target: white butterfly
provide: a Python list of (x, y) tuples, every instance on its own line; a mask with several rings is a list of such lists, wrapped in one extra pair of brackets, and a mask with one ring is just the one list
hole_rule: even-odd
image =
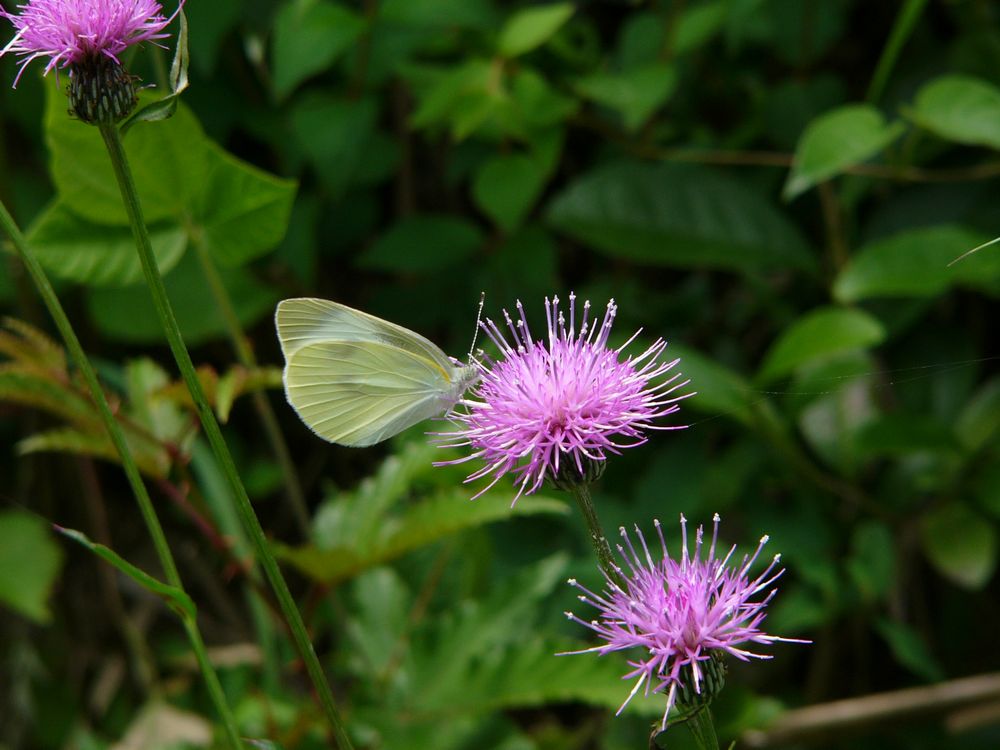
[(436, 416), (452, 408), (480, 375), (475, 365), (460, 365), (429, 340), (412, 331), (338, 303), (314, 298), (298, 298), (281, 301), (276, 310), (276, 328), (286, 363), (283, 376), (286, 397), (305, 424), (324, 440), (347, 446), (362, 447), (376, 444), (427, 418)]

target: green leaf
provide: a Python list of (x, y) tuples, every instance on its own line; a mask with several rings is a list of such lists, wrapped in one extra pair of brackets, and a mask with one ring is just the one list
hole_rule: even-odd
[[(95, 224), (75, 214), (63, 203), (56, 200), (41, 213), (28, 232), (28, 239), (38, 259), (50, 273), (59, 278), (95, 286), (122, 286), (142, 281), (143, 274), (131, 229), (125, 226)], [(187, 248), (187, 236), (181, 228), (173, 224), (160, 224), (149, 226), (154, 255), (161, 272), (166, 273), (178, 263)]]
[(154, 122), (170, 118), (177, 112), (178, 98), (189, 86), (188, 70), (190, 57), (188, 48), (189, 30), (187, 17), (182, 7), (178, 7), (179, 27), (174, 57), (171, 66), (169, 81), (170, 92), (162, 98), (140, 108), (119, 126), (123, 136), (136, 122)]
[(985, 80), (963, 75), (949, 75), (937, 78), (925, 85), (918, 93), (910, 116), (920, 125), (944, 139), (964, 144), (985, 146), (1000, 150), (1000, 89)]
[[(340, 493), (321, 507), (314, 519), (313, 544), (293, 549), (281, 548), (280, 553), (305, 573), (321, 580), (340, 580), (381, 564), (408, 551), (464, 529), (501, 519), (512, 513), (567, 512), (563, 503), (547, 499), (530, 503), (520, 510), (520, 501), (512, 512), (509, 503), (510, 495), (497, 492), (472, 502), (442, 468), (432, 468), (435, 446), (421, 442), (406, 445), (402, 452), (389, 456), (379, 467), (375, 475), (363, 481), (355, 492)], [(429, 474), (445, 488), (418, 502), (397, 508)]]
[(904, 413), (883, 415), (865, 425), (855, 437), (855, 444), (859, 453), (868, 458), (891, 456), (905, 457), (920, 451), (928, 451), (943, 454), (958, 452), (959, 444), (953, 431), (932, 416), (926, 414)]
[(473, 183), (473, 196), (478, 207), (508, 233), (518, 227), (539, 196), (546, 182), (547, 171), (543, 163), (526, 155), (513, 154), (495, 156), (486, 161), (477, 171)]
[(598, 168), (575, 181), (551, 202), (547, 218), (555, 228), (612, 257), (665, 266), (756, 271), (773, 268), (815, 270), (815, 262), (799, 232), (763, 195), (720, 173), (692, 165), (622, 162)]
[(829, 307), (812, 311), (801, 318), (784, 331), (768, 352), (757, 378), (758, 382), (769, 382), (789, 374), (799, 367), (846, 351), (869, 348), (877, 345), (885, 339), (886, 333), (880, 322), (869, 314), (859, 310)]
[(952, 266), (947, 265), (959, 254), (981, 242), (983, 236), (958, 226), (942, 225), (909, 230), (870, 243), (861, 248), (841, 272), (834, 283), (834, 296), (843, 303), (882, 297), (934, 297), (955, 286), (966, 286), (1000, 295), (1000, 253), (978, 253)]
[(673, 31), (672, 50), (675, 55), (684, 56), (704, 46), (722, 31), (731, 10), (727, 0), (713, 0), (693, 7), (685, 8), (679, 17)]
[(373, 100), (347, 101), (324, 95), (308, 95), (297, 103), (291, 113), (292, 130), (301, 147), (315, 167), (318, 176), (336, 197), (355, 181), (361, 171), (367, 151), (366, 147), (377, 124), (377, 106)]
[[(87, 308), (92, 319), (100, 331), (112, 339), (136, 343), (162, 343), (164, 339), (162, 327), (147, 290), (143, 285), (118, 289), (90, 289), (87, 294)], [(217, 306), (205, 302), (212, 299), (212, 293), (194, 255), (190, 253), (163, 279), (184, 338), (189, 345), (224, 336), (229, 328)], [(220, 275), (234, 306), (239, 320), (244, 327), (251, 325), (264, 315), (272, 313), (279, 296), (275, 291), (262, 283), (243, 268), (220, 269)]]
[(0, 368), (0, 401), (7, 401), (42, 409), (80, 427), (97, 426), (100, 420), (89, 400), (79, 395), (67, 384), (49, 376), (25, 372), (10, 368)]
[(875, 623), (875, 629), (889, 646), (896, 660), (917, 675), (930, 682), (937, 682), (945, 679), (945, 673), (930, 651), (924, 639), (911, 627), (903, 623), (879, 617)]
[(52, 538), (47, 523), (34, 515), (20, 511), (0, 511), (0, 603), (26, 617), (40, 623), (51, 622), (51, 613), (47, 604), (51, 592), (62, 566), (63, 554), (61, 549)]
[(847, 571), (866, 600), (870, 602), (878, 601), (888, 593), (895, 579), (896, 560), (896, 550), (891, 530), (884, 524), (874, 521), (866, 521), (856, 527), (852, 533), (851, 544), (851, 555), (847, 562)]
[(991, 444), (1000, 429), (1000, 377), (994, 377), (983, 385), (963, 407), (956, 420), (955, 432), (967, 450), (976, 451)]
[(234, 157), (213, 143), (208, 143), (203, 154), (207, 172), (202, 192), (192, 206), (197, 222), (196, 232), (213, 259), (225, 266), (233, 267), (242, 265), (273, 249), (284, 237), (289, 222), (297, 188), (296, 181), (276, 177)]
[(349, 49), (364, 31), (366, 24), (364, 18), (354, 11), (330, 0), (292, 0), (283, 5), (277, 14), (274, 23), (273, 52), (273, 86), (279, 99), (283, 99), (308, 77), (326, 68)]
[[(182, 104), (173, 118), (133, 129), (124, 143), (147, 223), (169, 234), (181, 227), (192, 239), (203, 242), (223, 265), (240, 265), (272, 248), (284, 236), (295, 191), (294, 182), (278, 179), (231, 156), (206, 138), (195, 118)], [(65, 97), (57, 90), (50, 90), (45, 132), (52, 155), (52, 172), (61, 205), (77, 216), (98, 225), (129, 226), (107, 152), (96, 129), (65, 116)]]
[(512, 509), (509, 504), (510, 494), (497, 491), (485, 494), (473, 502), (466, 491), (456, 490), (444, 492), (421, 501), (400, 517), (382, 524), (374, 538), (358, 538), (347, 544), (321, 549), (311, 544), (294, 548), (279, 545), (276, 551), (280, 558), (291, 564), (304, 574), (326, 586), (353, 577), (366, 570), (391, 561), (413, 550), (435, 543), (441, 539), (467, 529), (515, 516), (542, 514), (564, 514), (568, 509), (563, 501), (538, 496), (522, 497)]
[(378, 17), (380, 22), (389, 22), (407, 27), (458, 28), (472, 28), (484, 30), (495, 29), (498, 21), (496, 11), (491, 0), (464, 0), (460, 4), (450, 0), (384, 0), (378, 4)]
[(924, 553), (932, 564), (941, 574), (962, 587), (975, 590), (982, 589), (990, 580), (997, 567), (998, 543), (995, 525), (963, 504), (953, 502), (927, 514), (921, 520), (921, 537)]
[(784, 199), (790, 200), (815, 185), (841, 172), (846, 168), (865, 161), (881, 151), (900, 136), (904, 129), (902, 122), (888, 123), (880, 112), (872, 105), (848, 105), (827, 113), (810, 123), (800, 138), (796, 151), (792, 169), (783, 191)]
[[(176, 114), (168, 120), (133, 129), (125, 140), (125, 147), (147, 222), (154, 223), (180, 216), (204, 183), (206, 171), (202, 156), (205, 137), (196, 119), (185, 106), (180, 106)], [(51, 171), (59, 198), (68, 208), (81, 217), (98, 224), (128, 225), (119, 190), (106, 150), (97, 128), (68, 117), (66, 113), (66, 98), (53, 81), (47, 88), (48, 93), (45, 126), (46, 141), (51, 155)]]
[(633, 132), (643, 125), (655, 111), (663, 105), (675, 90), (678, 80), (675, 68), (665, 63), (653, 63), (616, 74), (604, 73), (593, 74), (577, 82), (576, 89), (587, 98), (615, 110), (622, 116), (626, 129)]
[(497, 86), (497, 68), (491, 60), (472, 58), (459, 65), (432, 71), (424, 70), (427, 79), (415, 88), (418, 99), (418, 105), (411, 118), (411, 125), (416, 128), (424, 128), (434, 125), (447, 125), (458, 139), (474, 131), (496, 108), (502, 99)]
[(196, 619), (196, 606), (191, 598), (182, 590), (173, 586), (163, 583), (124, 559), (111, 549), (103, 545), (92, 542), (86, 535), (81, 532), (56, 526), (56, 531), (80, 544), (102, 559), (110, 564), (147, 590), (165, 600), (167, 604), (181, 616), (192, 620)]
[(528, 8), (515, 12), (505, 23), (498, 36), (498, 52), (505, 57), (515, 57), (526, 53), (542, 45), (564, 25), (574, 13), (573, 3), (557, 3)]
[(714, 415), (722, 414), (730, 417), (744, 424), (750, 424), (753, 418), (751, 399), (754, 391), (742, 376), (701, 353), (682, 345), (670, 343), (667, 352), (667, 357), (679, 357), (681, 361), (677, 367), (691, 382), (689, 389), (695, 392), (694, 396), (685, 400), (684, 406)]
[(361, 267), (382, 269), (397, 272), (429, 273), (457, 265), (475, 255), (483, 242), (483, 238), (478, 228), (470, 221), (452, 215), (418, 215), (400, 221), (379, 238), (358, 260)]

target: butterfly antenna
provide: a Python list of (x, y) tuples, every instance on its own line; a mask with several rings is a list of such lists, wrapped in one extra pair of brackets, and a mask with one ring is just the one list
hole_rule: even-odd
[(477, 318), (472, 343), (469, 352), (468, 359), (471, 363), (473, 359), (476, 349), (475, 349), (482, 318), (482, 312), (484, 308), (485, 298), (485, 291), (481, 291), (480, 301), (478, 305)]

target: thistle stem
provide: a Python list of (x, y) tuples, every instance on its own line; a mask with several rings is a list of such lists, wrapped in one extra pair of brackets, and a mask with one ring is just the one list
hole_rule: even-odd
[[(310, 518), (298, 475), (271, 403), (263, 392), (254, 391), (252, 399), (270, 445), (282, 471), (285, 494), (304, 538), (309, 538)], [(233, 348), (241, 365), (248, 368), (255, 368), (258, 363), (244, 333), (229, 294), (201, 238), (195, 237), (193, 245), (204, 275), (225, 323)]]
[[(0, 226), (8, 236), (31, 277), (71, 355), (85, 380), (110, 438), (121, 459), (123, 468), (151, 537), (162, 568), (169, 584), (183, 591), (183, 584), (166, 537), (136, 463), (126, 442), (122, 428), (116, 420), (94, 370), (84, 352), (81, 344), (48, 278), (4, 204), (0, 201)], [(243, 748), (235, 720), (218, 677), (208, 658), (206, 648), (196, 621), (193, 617), (185, 614), (181, 619), (199, 665), (211, 699), (223, 724), (229, 745), (235, 750)]]
[(610, 580), (624, 589), (625, 583), (619, 571), (611, 548), (599, 520), (590, 494), (589, 485), (586, 481), (579, 481), (571, 485), (570, 490), (577, 502), (588, 528), (590, 539), (600, 567)]
[(719, 744), (709, 706), (704, 706), (687, 718), (686, 723), (692, 735), (699, 750), (719, 750)]
[(177, 365), (190, 393), (207, 438), (233, 494), (237, 509), (276, 597), (317, 694), (321, 707), (333, 733), (337, 746), (343, 750), (350, 750), (352, 746), (334, 703), (331, 689), (307, 633), (303, 620), (269, 546), (263, 529), (252, 506), (233, 459), (224, 440), (218, 423), (204, 393), (175, 317), (153, 252), (138, 195), (118, 128), (114, 125), (102, 124), (98, 126), (108, 151), (131, 227), (146, 281), (155, 307)]

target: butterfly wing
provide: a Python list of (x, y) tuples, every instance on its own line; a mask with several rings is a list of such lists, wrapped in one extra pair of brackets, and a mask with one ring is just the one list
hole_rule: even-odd
[(321, 342), (359, 342), (378, 343), (397, 348), (431, 361), (447, 373), (453, 366), (451, 360), (437, 345), (415, 332), (363, 312), (332, 301), (315, 298), (294, 298), (279, 302), (276, 313), (276, 326), (283, 353), (287, 361), (301, 348)]
[(373, 341), (338, 340), (297, 345), (288, 357), (284, 375), (286, 397), (301, 418), (314, 432), (325, 440), (347, 446), (362, 447), (378, 443), (423, 420), (441, 413), (455, 403), (468, 383), (465, 378), (456, 377), (463, 369), (447, 364), (447, 370), (431, 359), (403, 348)]

